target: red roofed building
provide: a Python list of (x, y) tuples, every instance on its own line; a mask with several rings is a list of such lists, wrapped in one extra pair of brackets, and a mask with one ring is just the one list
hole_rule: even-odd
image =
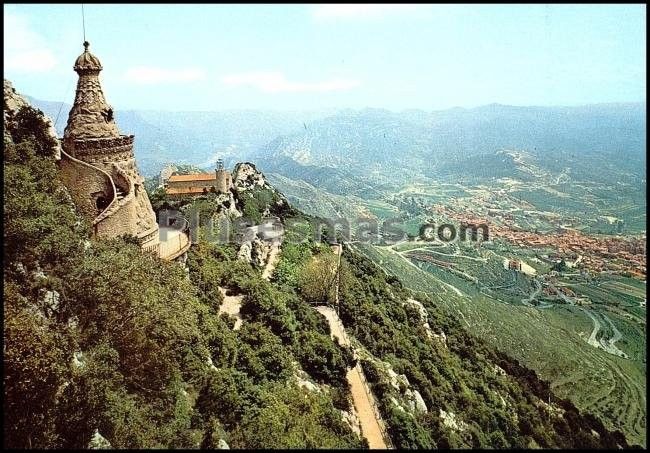
[(211, 192), (222, 193), (228, 192), (232, 186), (232, 178), (230, 172), (224, 169), (220, 160), (214, 173), (202, 173), (170, 176), (165, 185), (165, 190), (168, 195), (175, 198), (181, 198), (185, 196), (195, 196)]

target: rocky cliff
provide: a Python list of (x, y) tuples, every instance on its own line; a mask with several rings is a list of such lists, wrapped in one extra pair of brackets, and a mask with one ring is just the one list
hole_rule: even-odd
[[(4, 126), (4, 132), (3, 137), (5, 142), (12, 143), (11, 131), (16, 128), (18, 115), (21, 109), (31, 107), (27, 100), (23, 96), (18, 93), (9, 80), (4, 79), (3, 84), (3, 92), (4, 106), (3, 110)], [(49, 117), (42, 115), (42, 118), (46, 125), (47, 136), (51, 138), (55, 148), (54, 153), (55, 159), (59, 160), (61, 156), (61, 147), (53, 122)]]

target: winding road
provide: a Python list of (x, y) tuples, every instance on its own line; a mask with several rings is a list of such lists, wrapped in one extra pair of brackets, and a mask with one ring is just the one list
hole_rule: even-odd
[(531, 302), (539, 295), (542, 289), (542, 286), (536, 278), (534, 281), (536, 288), (527, 299), (522, 299), (522, 304), (531, 307), (533, 306)]
[(563, 300), (579, 309), (588, 315), (594, 323), (594, 327), (587, 341), (587, 343), (594, 347), (603, 349), (607, 353), (624, 358), (628, 358), (627, 354), (614, 345), (614, 344), (623, 338), (622, 334), (606, 314), (598, 312), (597, 313), (610, 327), (613, 333), (612, 337), (608, 339), (600, 338), (598, 341), (597, 336), (603, 326), (597, 316), (590, 310), (576, 305), (573, 299), (561, 292), (557, 292)]

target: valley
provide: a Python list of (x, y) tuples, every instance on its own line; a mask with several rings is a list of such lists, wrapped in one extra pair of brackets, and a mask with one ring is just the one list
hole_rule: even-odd
[[(606, 152), (563, 153), (551, 150), (501, 150), (472, 157), (453, 164), (434, 165), (428, 174), (411, 170), (413, 161), (404, 162), (400, 172), (379, 162), (372, 173), (361, 170), (362, 155), (345, 167), (319, 164), (317, 150), (311, 149), (311, 159), (301, 168), (264, 161), (268, 177), (295, 205), (309, 213), (325, 217), (370, 218), (381, 224), (389, 219), (407, 235), (397, 244), (380, 235), (370, 241), (352, 237), (352, 246), (413, 289), (435, 298), (439, 307), (462, 322), (468, 329), (537, 371), (561, 395), (571, 398), (580, 408), (598, 414), (609, 427), (623, 430), (630, 439), (645, 445), (646, 413), (646, 297), (645, 172), (632, 161), (618, 161)], [(423, 223), (488, 225), (490, 236), (489, 241), (418, 241), (419, 229)], [(330, 176), (325, 180), (318, 178), (317, 167)], [(371, 193), (366, 188), (369, 180), (378, 181)], [(346, 175), (356, 171), (355, 179)], [(339, 187), (349, 187), (343, 194)]]
[(646, 7), (642, 5), (587, 5), (283, 4), (9, 4), (4, 5), (3, 162), (3, 446), (8, 449), (336, 450), (618, 450), (647, 448), (647, 172)]
[[(601, 105), (596, 113), (601, 123), (606, 117), (608, 126), (597, 132), (608, 147), (600, 147), (592, 129), (578, 125), (590, 123), (590, 110), (547, 108), (534, 138), (524, 127), (505, 132), (504, 126), (524, 117), (530, 122), (540, 111), (494, 105), (476, 109), (402, 115), (380, 110), (331, 112), (296, 126), (281, 126), (275, 129), (281, 135), (271, 140), (271, 132), (244, 147), (233, 134), (218, 156), (226, 159), (251, 158), (292, 205), (309, 214), (329, 219), (346, 218), (352, 222), (351, 246), (403, 282), (409, 289), (435, 298), (437, 306), (475, 334), (535, 370), (561, 396), (570, 398), (580, 409), (596, 413), (610, 429), (621, 429), (631, 441), (645, 445), (646, 354), (645, 211), (645, 142), (639, 143), (637, 132), (618, 135), (619, 106)], [(489, 229), (489, 241), (417, 241), (422, 224), (486, 224)], [(396, 244), (380, 234), (369, 241), (355, 237), (356, 219), (371, 219), (381, 224), (388, 220), (405, 235)], [(178, 161), (179, 153), (170, 149), (168, 160), (211, 168), (204, 153)], [(642, 112), (637, 104), (622, 107), (633, 119), (627, 128), (643, 131)], [(576, 119), (558, 138), (546, 137), (564, 114)], [(493, 131), (478, 125), (486, 117), (495, 116), (498, 126)], [(148, 162), (152, 150), (136, 149), (139, 161)], [(628, 159), (615, 158), (620, 149), (628, 149)], [(160, 166), (144, 164), (150, 177)], [(148, 128), (136, 131), (148, 140)], [(150, 120), (156, 116), (150, 113), (139, 116)], [(206, 133), (196, 130), (194, 137), (204, 137)], [(164, 116), (159, 116), (160, 127), (165, 127)], [(528, 146), (508, 147), (511, 142)], [(186, 121), (177, 115), (176, 124)]]

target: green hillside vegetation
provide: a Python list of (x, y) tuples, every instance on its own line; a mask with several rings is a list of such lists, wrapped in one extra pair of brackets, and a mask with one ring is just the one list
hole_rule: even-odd
[[(98, 242), (90, 239), (88, 226), (80, 219), (57, 175), (56, 161), (39, 112), (30, 108), (21, 111), (4, 151), (4, 347), (5, 355), (4, 446), (10, 448), (85, 448), (97, 431), (115, 448), (218, 448), (226, 441), (231, 448), (361, 448), (367, 446), (343, 420), (341, 411), (349, 411), (351, 397), (344, 375), (355, 362), (352, 352), (332, 340), (325, 319), (309, 305), (332, 302), (331, 286), (323, 284), (335, 261), (330, 247), (310, 241), (284, 244), (281, 259), (270, 282), (262, 278), (259, 270), (236, 258), (237, 247), (200, 240), (188, 252), (187, 273), (176, 263), (169, 263), (142, 252), (133, 236)], [(360, 254), (346, 249), (340, 272), (340, 315), (354, 341), (365, 351), (362, 364), (379, 402), (393, 442), (399, 447), (603, 447), (628, 446), (621, 432), (608, 432), (597, 418), (578, 411), (571, 403), (554, 396), (549, 387), (532, 372), (467, 331), (442, 305), (438, 298), (415, 295), (427, 309), (432, 331), (447, 334), (446, 347), (437, 339), (428, 337), (415, 309), (404, 304), (414, 293)], [(387, 363), (420, 393), (429, 411), (408, 414), (392, 402), (402, 394), (388, 383), (379, 361)], [(241, 329), (234, 331), (232, 319), (218, 312), (224, 297), (221, 290), (243, 296)], [(261, 216), (275, 200), (266, 193), (253, 193), (250, 210)], [(463, 423), (461, 430), (448, 427), (440, 410), (455, 414)], [(317, 386), (317, 391), (299, 385), (299, 372)], [(287, 231), (287, 238), (310, 226), (302, 224)], [(553, 409), (550, 414), (541, 402), (550, 398)], [(215, 206), (208, 203), (202, 207), (211, 215)]]
[[(362, 447), (362, 443), (342, 420), (338, 407), (348, 403), (342, 377), (349, 356), (328, 337), (324, 322), (295, 295), (276, 290), (248, 265), (234, 261), (231, 249), (202, 244), (192, 250), (189, 260), (190, 280), (176, 263), (166, 263), (143, 253), (131, 237), (99, 242), (88, 239), (88, 229), (78, 218), (58, 177), (51, 145), (40, 140), (41, 124), (36, 111), (30, 110), (11, 137), (19, 144), (6, 144), (4, 156), (5, 250), (4, 290), (5, 354), (4, 446), (11, 448), (85, 448), (96, 429), (116, 448), (214, 448), (223, 438), (233, 447), (338, 448)], [(234, 333), (227, 321), (216, 314), (221, 298), (217, 284), (246, 291), (244, 328)], [(298, 387), (292, 379), (295, 361), (331, 390), (317, 394)]]
[[(495, 347), (534, 370), (545, 380), (549, 381), (555, 394), (562, 398), (569, 398), (582, 411), (596, 414), (610, 430), (624, 430), (629, 442), (645, 445), (645, 358), (639, 351), (645, 351), (645, 326), (626, 315), (618, 315), (610, 311), (603, 311), (625, 335), (625, 341), (618, 344), (633, 360), (622, 359), (593, 347), (586, 342), (593, 328), (591, 319), (576, 307), (557, 305), (545, 310), (508, 303), (508, 293), (501, 290), (492, 291), (492, 296), (477, 292), (468, 281), (462, 287), (460, 279), (439, 269), (433, 273), (431, 267), (418, 267), (388, 247), (377, 247), (355, 244), (355, 251), (362, 253), (391, 275), (399, 276), (400, 281), (420, 298), (430, 297), (444, 316), (459, 320), (462, 326)], [(460, 290), (462, 295), (457, 294), (450, 284)], [(604, 310), (604, 306), (593, 305), (597, 310)], [(616, 299), (612, 295), (604, 297)], [(548, 351), (553, 351), (551, 359)]]
[[(429, 323), (433, 332), (446, 332), (446, 347), (437, 338), (428, 338), (417, 315), (405, 302), (412, 294), (397, 279), (389, 276), (367, 259), (345, 250), (341, 275), (341, 318), (350, 331), (374, 356), (388, 361), (397, 373), (406, 375), (410, 384), (421, 393), (429, 412), (414, 416), (398, 408), (391, 400), (397, 393), (373, 367), (372, 362), (364, 362), (388, 423), (392, 439), (402, 448), (491, 448), (564, 447), (570, 448), (609, 447), (625, 443), (622, 433), (609, 434), (600, 421), (589, 415), (582, 415), (569, 401), (554, 397), (547, 382), (540, 381), (534, 372), (520, 365), (517, 361), (497, 352), (487, 344), (467, 332), (458, 321), (445, 315), (431, 299), (420, 297), (429, 314)], [(463, 431), (446, 428), (439, 414), (439, 409), (453, 413), (468, 425)], [(539, 402), (550, 399), (553, 406), (564, 411), (563, 417), (557, 417)], [(495, 364), (506, 371), (503, 375), (495, 371)]]

